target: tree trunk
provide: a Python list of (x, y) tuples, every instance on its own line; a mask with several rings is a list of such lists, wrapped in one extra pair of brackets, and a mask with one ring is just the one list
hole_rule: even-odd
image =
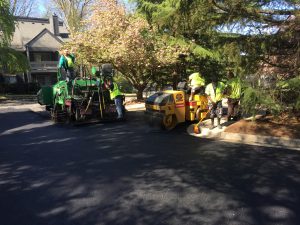
[(138, 87), (137, 90), (137, 100), (139, 101), (143, 100), (143, 93), (144, 87)]
[(178, 74), (176, 70), (174, 70), (172, 74), (172, 84), (173, 90), (176, 90), (177, 89), (178, 79)]

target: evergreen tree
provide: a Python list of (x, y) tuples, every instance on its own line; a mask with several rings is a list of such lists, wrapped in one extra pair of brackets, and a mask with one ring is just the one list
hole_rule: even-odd
[[(191, 66), (201, 65), (202, 69), (204, 65), (208, 65), (204, 71), (218, 74), (220, 76), (226, 74), (226, 70), (233, 70), (237, 75), (242, 76), (246, 82), (248, 77), (256, 77), (251, 81), (257, 81), (247, 83), (249, 93), (244, 95), (245, 98), (250, 97), (246, 102), (250, 107), (255, 107), (257, 102), (250, 101), (254, 94), (257, 94), (258, 98), (263, 100), (261, 104), (269, 106), (274, 111), (280, 111), (277, 103), (279, 103), (278, 93), (273, 93), (274, 90), (265, 88), (262, 84), (265, 78), (261, 76), (268, 74), (274, 78), (276, 84), (281, 80), (286, 80), (299, 76), (300, 58), (300, 42), (299, 33), (300, 15), (299, 11), (300, 7), (299, 0), (251, 0), (247, 1), (241, 0), (164, 0), (135, 0), (138, 10), (146, 15), (146, 17), (153, 26), (157, 26), (161, 32), (170, 34), (176, 37), (180, 35), (187, 39), (192, 40), (198, 45), (213, 52), (218, 52), (221, 60), (216, 62), (211, 59), (203, 60), (196, 59), (192, 62)], [(218, 70), (208, 70), (209, 66), (218, 64)], [(263, 99), (259, 97), (263, 93), (271, 97)]]
[[(280, 33), (295, 36), (299, 35), (299, 31), (295, 31), (295, 27), (299, 22), (299, 4), (297, 0), (275, 0), (255, 1), (233, 0), (224, 1), (210, 0), (180, 0), (176, 1), (172, 0), (136, 0), (138, 9), (145, 14), (150, 22), (156, 24), (163, 32), (167, 32), (175, 36), (180, 35), (195, 41), (202, 46), (206, 47), (215, 48), (226, 43), (233, 43), (237, 44), (243, 52), (255, 57), (270, 50), (277, 51), (283, 44), (282, 35), (275, 35), (276, 31)], [(227, 36), (223, 35), (226, 31), (232, 35)], [(298, 38), (294, 36), (294, 41)], [(273, 35), (269, 34), (273, 31)]]

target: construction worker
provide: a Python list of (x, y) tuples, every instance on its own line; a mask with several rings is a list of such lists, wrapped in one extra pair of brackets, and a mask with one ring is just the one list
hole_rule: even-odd
[(70, 53), (67, 49), (63, 51), (63, 53), (60, 58), (59, 63), (59, 69), (63, 68), (65, 70), (66, 74), (66, 81), (69, 82), (69, 81), (74, 79), (75, 77), (74, 65), (75, 63), (75, 58), (74, 54)]
[(193, 101), (194, 96), (196, 91), (201, 89), (201, 87), (204, 87), (205, 83), (205, 79), (203, 78), (199, 72), (195, 72), (197, 73), (192, 73), (189, 77), (189, 82), (191, 89), (191, 94), (189, 100), (189, 101)]
[(210, 112), (211, 124), (210, 129), (213, 129), (214, 127), (214, 119), (215, 115), (217, 117), (218, 127), (220, 129), (222, 128), (220, 123), (223, 111), (222, 106), (222, 104), (223, 92), (225, 88), (225, 84), (223, 82), (217, 81), (217, 77), (216, 76), (212, 76), (212, 82), (207, 85), (205, 89), (205, 93), (207, 96), (209, 104), (208, 103)]
[(228, 78), (227, 85), (226, 89), (228, 89), (228, 110), (227, 121), (230, 121), (232, 117), (234, 119), (232, 120), (237, 120), (239, 105), (240, 98), (241, 94), (241, 81), (238, 77), (234, 77), (233, 71), (232, 73), (231, 70), (228, 74)]
[(116, 107), (116, 108), (118, 115), (117, 119), (120, 120), (122, 120), (124, 115), (123, 114), (123, 96), (116, 82), (113, 82), (112, 78), (107, 80), (104, 83), (105, 87), (109, 90), (110, 94), (111, 101), (112, 100), (114, 100)]

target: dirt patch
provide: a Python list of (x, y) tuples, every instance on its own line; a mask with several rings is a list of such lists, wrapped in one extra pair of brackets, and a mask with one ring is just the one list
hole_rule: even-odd
[(241, 120), (229, 126), (225, 130), (225, 132), (236, 133), (250, 134), (266, 136), (284, 137), (300, 139), (300, 117), (295, 116), (291, 117), (283, 116), (276, 118), (270, 116), (259, 119), (255, 121), (251, 121)]

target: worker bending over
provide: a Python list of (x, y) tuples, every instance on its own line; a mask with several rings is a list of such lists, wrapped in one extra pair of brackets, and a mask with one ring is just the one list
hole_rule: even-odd
[(194, 97), (196, 91), (202, 89), (200, 88), (205, 86), (205, 79), (201, 76), (199, 72), (198, 72), (191, 74), (189, 77), (189, 82), (191, 89), (191, 94), (189, 100), (189, 101), (193, 101)]

